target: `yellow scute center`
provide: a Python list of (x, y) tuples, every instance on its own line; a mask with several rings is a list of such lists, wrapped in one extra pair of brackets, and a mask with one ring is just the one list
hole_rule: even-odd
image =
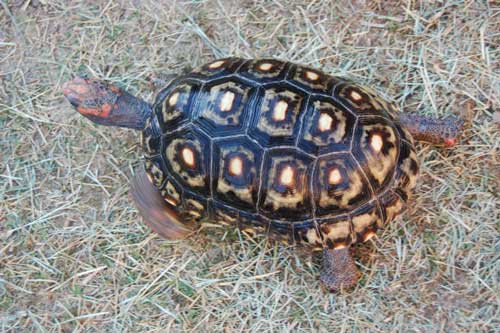
[(378, 134), (373, 134), (370, 139), (370, 145), (375, 152), (380, 152), (383, 146), (383, 141), (382, 137)]
[(324, 132), (329, 130), (332, 128), (333, 118), (329, 115), (325, 113), (322, 113), (319, 118), (318, 123), (318, 127), (321, 132)]
[(273, 119), (276, 121), (281, 121), (285, 120), (286, 116), (286, 113), (288, 108), (288, 104), (284, 101), (278, 101), (275, 106), (274, 108), (273, 115)]
[(358, 92), (353, 90), (350, 95), (351, 97), (354, 101), (358, 101), (362, 99), (362, 97)]
[(194, 167), (195, 163), (195, 159), (193, 151), (189, 148), (183, 148), (182, 151), (182, 156), (183, 160), (186, 164), (187, 165), (191, 167)]
[(282, 171), (280, 176), (280, 180), (281, 184), (286, 186), (293, 185), (294, 179), (294, 171), (292, 167), (290, 166), (286, 166)]
[(265, 71), (267, 71), (271, 69), (272, 68), (272, 64), (270, 63), (263, 63), (259, 65), (259, 69)]
[(307, 71), (306, 74), (307, 79), (313, 81), (315, 81), (319, 79), (319, 75), (316, 73), (311, 71)]
[(242, 174), (243, 170), (243, 163), (240, 157), (235, 157), (230, 160), (229, 168), (229, 172), (233, 175), (238, 176)]
[(224, 63), (223, 59), (218, 61), (214, 62), (209, 65), (208, 67), (212, 69), (215, 69), (221, 67)]
[(236, 95), (232, 92), (229, 91), (225, 92), (220, 102), (220, 110), (224, 112), (230, 111), (232, 107), (235, 96)]
[(339, 169), (335, 168), (336, 169), (332, 169), (329, 174), (329, 184), (334, 185), (338, 184), (342, 182), (342, 177), (340, 172)]

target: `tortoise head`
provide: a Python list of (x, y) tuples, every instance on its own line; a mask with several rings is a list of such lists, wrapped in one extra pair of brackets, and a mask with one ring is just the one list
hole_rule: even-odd
[(101, 125), (124, 127), (143, 130), (146, 118), (150, 116), (152, 109), (151, 105), (131, 95), (117, 86), (98, 80), (79, 77), (75, 77), (74, 79), (63, 84), (62, 91), (65, 96), (68, 100), (79, 113), (94, 122)]

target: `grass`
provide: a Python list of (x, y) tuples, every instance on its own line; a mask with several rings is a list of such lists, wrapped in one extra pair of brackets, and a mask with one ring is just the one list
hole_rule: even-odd
[[(1, 1), (0, 12), (0, 285), (0, 329), (5, 332), (168, 331), (190, 331), (489, 332), (499, 331), (500, 170), (499, 166), (500, 8), (495, 1), (365, 1), (240, 1), (238, 6), (227, 1), (27, 1)], [(79, 73), (114, 81), (149, 101), (154, 97), (146, 79), (152, 73), (177, 73), (224, 55), (251, 57), (272, 56), (306, 64), (371, 85), (406, 111), (438, 116), (449, 114), (461, 115), (467, 122), (464, 134), (457, 148), (444, 150), (419, 144), (421, 175), (410, 209), (374, 240), (356, 247), (357, 261), (364, 276), (356, 290), (339, 295), (326, 295), (319, 288), (317, 259), (303, 251), (246, 237), (238, 232), (212, 228), (187, 241), (171, 242), (160, 239), (141, 223), (128, 195), (128, 180), (140, 157), (138, 133), (95, 126), (75, 113), (61, 95), (60, 84)]]

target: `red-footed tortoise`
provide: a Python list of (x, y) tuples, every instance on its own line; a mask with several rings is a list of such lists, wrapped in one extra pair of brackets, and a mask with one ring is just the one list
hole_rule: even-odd
[(235, 226), (246, 232), (267, 234), (289, 242), (306, 244), (323, 253), (320, 279), (328, 290), (354, 287), (359, 275), (349, 249), (351, 244), (366, 241), (403, 211), (417, 179), (418, 165), (413, 139), (448, 146), (455, 145), (463, 123), (458, 118), (432, 119), (420, 116), (397, 114), (394, 105), (375, 95), (371, 90), (311, 68), (273, 59), (250, 60), (237, 58), (215, 60), (188, 74), (177, 77), (160, 90), (153, 105), (135, 97), (116, 86), (92, 79), (76, 78), (63, 86), (63, 92), (77, 111), (97, 124), (124, 127), (141, 130), (147, 172), (137, 172), (132, 182), (132, 196), (146, 223), (161, 236), (170, 239), (185, 237), (204, 219)]

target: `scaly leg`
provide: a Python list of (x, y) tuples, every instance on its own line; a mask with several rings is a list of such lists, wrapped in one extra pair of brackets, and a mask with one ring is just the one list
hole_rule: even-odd
[(341, 249), (324, 249), (323, 252), (320, 279), (326, 289), (332, 292), (349, 289), (356, 285), (360, 274), (350, 253), (349, 246)]
[(409, 131), (415, 140), (426, 142), (437, 145), (443, 145), (449, 147), (453, 146), (458, 142), (458, 138), (463, 129), (463, 120), (452, 116), (442, 119), (436, 119), (418, 115), (412, 115), (400, 114), (398, 121), (400, 125)]

